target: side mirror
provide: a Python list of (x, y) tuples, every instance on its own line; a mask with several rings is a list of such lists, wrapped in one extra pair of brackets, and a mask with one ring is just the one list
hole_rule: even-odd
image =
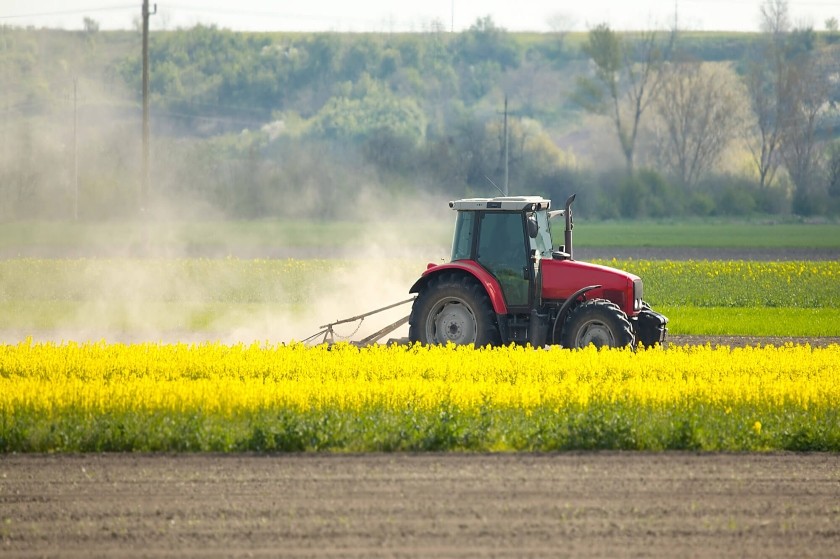
[(539, 232), (539, 226), (535, 217), (529, 215), (526, 220), (527, 233), (531, 239), (535, 239)]

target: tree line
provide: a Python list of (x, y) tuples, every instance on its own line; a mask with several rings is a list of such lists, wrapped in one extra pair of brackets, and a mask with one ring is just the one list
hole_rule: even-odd
[[(540, 194), (559, 199), (577, 191), (580, 209), (593, 217), (612, 218), (767, 214), (830, 215), (840, 214), (840, 143), (837, 139), (840, 49), (835, 21), (823, 31), (792, 26), (786, 0), (766, 0), (761, 6), (762, 32), (754, 34), (695, 34), (676, 29), (618, 33), (603, 23), (584, 33), (513, 34), (483, 17), (462, 33), (447, 33), (440, 25), (412, 34), (296, 34), (238, 33), (205, 26), (153, 34), (150, 42), (153, 146), (152, 200), (137, 201), (136, 125), (140, 72), (139, 50), (126, 48), (103, 63), (94, 84), (121, 103), (111, 106), (95, 128), (82, 131), (82, 150), (76, 149), (77, 191), (69, 189), (67, 141), (58, 147), (47, 139), (55, 130), (56, 114), (67, 138), (67, 102), (45, 102), (30, 110), (7, 109), (5, 137), (16, 137), (15, 148), (1, 151), (3, 218), (66, 217), (69, 197), (78, 194), (83, 218), (130, 217), (142, 202), (163, 212), (245, 218), (348, 215), (362, 192), (384, 192), (391, 196), (414, 196), (421, 193), (453, 197), (498, 194), (507, 177), (511, 194)], [(17, 61), (25, 81), (38, 71), (25, 68), (27, 54), (39, 45), (5, 27), (0, 34), (0, 57)], [(114, 40), (91, 22), (77, 39), (97, 60)], [(37, 90), (23, 99), (50, 98), (50, 91)]]

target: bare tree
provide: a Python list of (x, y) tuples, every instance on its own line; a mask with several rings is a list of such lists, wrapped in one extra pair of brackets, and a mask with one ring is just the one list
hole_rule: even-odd
[(658, 94), (662, 84), (660, 71), (664, 62), (669, 59), (675, 41), (675, 32), (671, 32), (663, 42), (658, 31), (644, 31), (635, 36), (623, 39), (610, 29), (607, 24), (601, 24), (590, 31), (583, 49), (593, 62), (594, 77), (584, 77), (579, 80), (576, 99), (587, 111), (608, 114), (612, 120), (629, 173), (633, 173), (636, 144), (642, 117)]
[(94, 34), (98, 32), (100, 28), (100, 24), (95, 20), (88, 17), (83, 17), (83, 24), (84, 32), (89, 35)]
[(827, 182), (827, 190), (830, 197), (840, 199), (840, 144), (836, 143), (830, 147), (827, 156), (826, 166)]
[(784, 134), (784, 127), (789, 118), (791, 103), (790, 83), (788, 78), (789, 66), (786, 47), (786, 38), (790, 29), (787, 0), (766, 0), (761, 6), (761, 28), (764, 35), (749, 55), (744, 79), (754, 118), (754, 123), (748, 134), (747, 143), (752, 154), (759, 178), (759, 185), (763, 188), (772, 184), (781, 161), (779, 152)]
[(563, 52), (566, 48), (565, 43), (565, 39), (574, 27), (576, 22), (573, 16), (567, 13), (559, 12), (555, 12), (548, 17), (546, 22), (550, 29), (552, 34), (556, 37), (557, 41), (556, 45), (559, 52)]
[(743, 125), (739, 103), (740, 96), (730, 77), (723, 69), (694, 61), (683, 61), (674, 64), (663, 83), (662, 92), (656, 103), (656, 109), (662, 120), (666, 133), (660, 146), (665, 165), (685, 186), (692, 186), (717, 163), (724, 150)]
[(788, 0), (765, 0), (760, 6), (760, 28), (762, 32), (776, 36), (784, 36), (789, 30), (791, 26), (789, 11), (789, 4)]
[(552, 33), (559, 34), (564, 37), (574, 28), (576, 21), (573, 15), (565, 12), (555, 12), (548, 16), (546, 22)]
[(820, 151), (818, 147), (817, 134), (820, 124), (820, 120), (826, 109), (829, 92), (827, 73), (828, 61), (816, 52), (805, 50), (793, 54), (787, 75), (789, 81), (790, 105), (781, 152), (783, 160), (796, 189), (795, 201), (800, 210), (806, 210), (813, 191), (817, 186), (817, 174), (819, 166)]

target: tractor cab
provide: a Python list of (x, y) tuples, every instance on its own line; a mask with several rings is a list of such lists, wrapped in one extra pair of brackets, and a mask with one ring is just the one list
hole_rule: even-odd
[(534, 291), (533, 287), (538, 268), (536, 262), (541, 258), (551, 258), (552, 243), (548, 220), (550, 201), (539, 197), (505, 197), (489, 199), (467, 199), (451, 202), (450, 207), (458, 212), (452, 248), (451, 261), (472, 260), (479, 264), (495, 277), (501, 287), (505, 301), (512, 312), (527, 312), (533, 305)]

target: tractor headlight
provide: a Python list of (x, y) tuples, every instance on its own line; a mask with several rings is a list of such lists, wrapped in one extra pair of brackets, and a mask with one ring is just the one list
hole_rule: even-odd
[(633, 305), (634, 311), (639, 311), (642, 309), (643, 293), (643, 283), (641, 279), (635, 279), (633, 287)]

